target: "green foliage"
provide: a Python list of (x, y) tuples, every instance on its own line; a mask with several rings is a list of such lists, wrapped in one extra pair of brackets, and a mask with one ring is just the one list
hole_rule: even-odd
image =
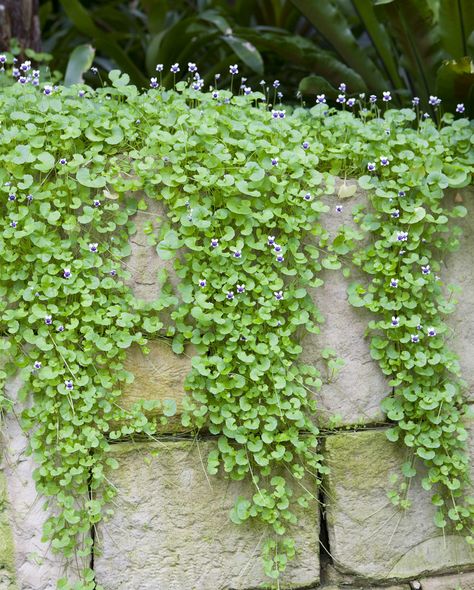
[(132, 6), (121, 0), (109, 0), (99, 3), (86, 0), (63, 0), (61, 9), (53, 9), (53, 2), (46, 2), (42, 9), (42, 26), (46, 49), (55, 55), (55, 64), (64, 70), (66, 56), (72, 48), (86, 39), (98, 49), (98, 63), (109, 70), (117, 66), (128, 73), (135, 84), (147, 86), (144, 72), (153, 77), (157, 63), (165, 64), (165, 82), (170, 83), (169, 67), (175, 62), (181, 63), (196, 62), (202, 71), (207, 71), (206, 83), (211, 83), (216, 72), (226, 76), (229, 65), (237, 61), (243, 64), (247, 84), (256, 89), (262, 77), (281, 80), (284, 92), (299, 85), (300, 92), (309, 97), (323, 93), (334, 101), (339, 83), (345, 82), (351, 96), (362, 92), (379, 94), (390, 89), (398, 105), (405, 104), (410, 94), (419, 96), (426, 102), (431, 94), (440, 96), (450, 111), (461, 101), (471, 110), (474, 103), (474, 13), (470, 0), (327, 0), (321, 3), (314, 0), (237, 0), (161, 1), (142, 0)]
[[(115, 493), (104, 472), (118, 466), (107, 454), (110, 442), (137, 433), (152, 435), (156, 428), (139, 407), (127, 413), (118, 401), (122, 387), (134, 378), (124, 367), (125, 350), (159, 334), (173, 337), (173, 350), (180, 353), (187, 341), (197, 349), (186, 384), (189, 391), (183, 425), (213, 433), (219, 442), (208, 458), (208, 470), (238, 480), (249, 478), (256, 488), (251, 496), (239, 498), (230, 516), (235, 523), (253, 520), (268, 525), (269, 535), (264, 547), (265, 572), (277, 579), (297, 550), (287, 525), (297, 523), (297, 509), (317, 501), (310, 490), (326, 471), (319, 446), (314, 397), (322, 382), (318, 370), (299, 361), (302, 335), (318, 331), (319, 315), (309, 291), (323, 283), (318, 275), (322, 267), (338, 270), (361, 234), (343, 227), (333, 242), (318, 220), (327, 209), (319, 197), (335, 194), (335, 177), (357, 177), (370, 196), (372, 210), (355, 212), (362, 230), (374, 236), (368, 247), (354, 251), (354, 260), (371, 278), (369, 285), (355, 285), (350, 291), (350, 301), (374, 312), (372, 352), (395, 389), (383, 405), (391, 422), (390, 440), (402, 440), (429, 468), (423, 485), (437, 487), (438, 523), (454, 522), (456, 530), (470, 530), (473, 509), (463, 500), (468, 478), (462, 396), (455, 357), (445, 348), (442, 316), (452, 308), (435, 276), (441, 265), (439, 253), (456, 245), (447, 228), (448, 217), (464, 214), (462, 207), (446, 212), (441, 203), (444, 187), (468, 185), (473, 171), (472, 124), (445, 114), (440, 128), (409, 110), (380, 110), (363, 102), (359, 115), (321, 105), (309, 109), (286, 107), (286, 116), (272, 116), (262, 94), (232, 96), (228, 90), (206, 95), (179, 81), (176, 92), (160, 89), (139, 93), (126, 74), (110, 72), (112, 86), (94, 91), (88, 87), (60, 87), (48, 95), (30, 85), (12, 85), (0, 94), (3, 122), (1, 129), (0, 326), (7, 363), (0, 376), (3, 382), (18, 367), (33, 403), (23, 412), (22, 424), (31, 434), (31, 449), (39, 466), (34, 475), (38, 489), (57, 509), (45, 524), (45, 540), (70, 557)], [(131, 216), (147, 206), (142, 194), (165, 203), (168, 217), (157, 234), (147, 229), (160, 257), (173, 260), (180, 281), (178, 299), (168, 286), (150, 305), (136, 299), (127, 285), (129, 237), (135, 230)], [(323, 350), (330, 380), (341, 366), (331, 349)], [(344, 182), (334, 200), (348, 198), (354, 190)], [(176, 409), (172, 402), (163, 405), (164, 417), (173, 415)], [(397, 231), (408, 231), (408, 241), (398, 242)], [(171, 312), (171, 326), (159, 314), (166, 309)], [(377, 162), (376, 173), (367, 173), (367, 163)], [(90, 572), (85, 573), (84, 588), (91, 587)], [(420, 323), (419, 342), (410, 342)], [(411, 464), (403, 469), (407, 478), (413, 475)], [(388, 285), (393, 276), (399, 281), (397, 289)], [(437, 334), (430, 338), (426, 330), (433, 325)], [(400, 317), (398, 327), (391, 326), (392, 316)], [(381, 156), (389, 158), (389, 166), (379, 164)], [(406, 502), (394, 496), (394, 502), (405, 508)], [(428, 264), (433, 273), (421, 274)]]

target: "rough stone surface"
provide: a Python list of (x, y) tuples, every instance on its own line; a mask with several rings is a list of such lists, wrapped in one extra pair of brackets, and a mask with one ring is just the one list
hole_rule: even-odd
[[(340, 270), (324, 270), (320, 275), (325, 284), (312, 292), (313, 301), (320, 311), (325, 321), (322, 325), (320, 335), (308, 334), (304, 339), (302, 360), (310, 364), (315, 364), (322, 372), (323, 386), (317, 396), (320, 422), (324, 426), (332, 417), (336, 417), (337, 423), (341, 425), (366, 424), (382, 422), (385, 418), (380, 406), (381, 402), (390, 392), (387, 382), (380, 370), (378, 365), (370, 356), (369, 341), (364, 334), (371, 317), (371, 313), (362, 308), (355, 309), (348, 301), (347, 289), (350, 284), (361, 277), (353, 267), (351, 277), (345, 279)], [(328, 231), (332, 240), (342, 225), (357, 229), (352, 214), (355, 207), (368, 203), (366, 193), (358, 188), (353, 197), (342, 200), (337, 196), (343, 181), (337, 178), (334, 189), (335, 194), (322, 197), (323, 202), (329, 207), (329, 211), (321, 215), (321, 223)], [(329, 375), (327, 368), (320, 362), (322, 349), (332, 347), (345, 364), (335, 376)], [(356, 180), (347, 180), (347, 186), (356, 186)], [(335, 209), (336, 204), (342, 204), (343, 210), (339, 213)], [(366, 279), (362, 276), (361, 283)]]
[(431, 578), (422, 578), (418, 580), (421, 585), (421, 590), (474, 590), (474, 572), (464, 573), (460, 572), (455, 574)]
[[(20, 427), (19, 418), (23, 406), (17, 400), (14, 411), (8, 413), (2, 423), (0, 446), (2, 461), (0, 471), (6, 479), (7, 512), (9, 524), (13, 533), (14, 557), (18, 590), (54, 590), (59, 579), (67, 575), (72, 582), (77, 578), (78, 570), (85, 566), (77, 563), (66, 564), (64, 557), (52, 553), (49, 545), (41, 541), (43, 525), (49, 513), (43, 510), (44, 499), (38, 496), (33, 479), (33, 472), (36, 466), (32, 457), (27, 454), (28, 438)], [(15, 400), (21, 384), (19, 376), (7, 382), (6, 393), (9, 398)], [(0, 569), (0, 581), (2, 573)]]
[[(150, 354), (144, 355), (139, 346), (132, 346), (127, 354), (126, 369), (134, 373), (135, 380), (124, 388), (120, 403), (124, 408), (129, 409), (137, 402), (144, 400), (161, 401), (172, 399), (177, 403), (177, 414), (165, 428), (172, 426), (175, 431), (180, 425), (179, 419), (182, 409), (182, 403), (185, 396), (184, 381), (191, 368), (191, 361), (193, 350), (192, 346), (186, 347), (185, 353), (178, 355), (172, 351), (170, 342), (165, 339), (154, 341), (150, 341), (147, 345), (150, 350)], [(161, 414), (159, 407), (155, 412), (149, 414)]]
[(174, 270), (174, 263), (173, 259), (165, 261), (160, 258), (156, 251), (156, 247), (148, 243), (148, 236), (144, 231), (147, 225), (151, 223), (156, 232), (160, 226), (167, 218), (165, 207), (163, 203), (146, 199), (148, 207), (147, 211), (138, 211), (132, 219), (136, 227), (136, 233), (130, 238), (131, 250), (131, 255), (126, 261), (126, 269), (132, 274), (128, 282), (136, 297), (147, 302), (152, 302), (160, 295), (162, 284), (159, 278), (159, 271), (167, 270), (171, 284), (175, 287), (179, 282)]
[[(114, 505), (115, 513), (109, 522), (99, 525), (98, 544), (103, 553), (95, 558), (97, 582), (104, 585), (105, 590), (128, 590), (132, 588), (143, 590), (237, 590), (255, 588), (268, 581), (263, 575), (260, 559), (260, 549), (263, 542), (263, 530), (250, 525), (234, 525), (229, 519), (229, 511), (238, 496), (253, 493), (248, 482), (230, 482), (222, 477), (207, 477), (204, 466), (208, 452), (215, 446), (212, 442), (172, 442), (135, 444), (123, 443), (114, 445), (114, 456), (119, 462), (119, 469), (108, 475), (119, 491)], [(284, 588), (296, 588), (316, 586), (319, 582), (319, 516), (317, 509), (307, 511), (296, 532), (301, 553), (286, 575)]]
[(470, 187), (459, 191), (450, 191), (446, 196), (446, 206), (462, 205), (467, 208), (468, 213), (464, 218), (456, 219), (454, 223), (462, 228), (463, 234), (460, 238), (460, 245), (459, 250), (448, 254), (445, 258), (445, 270), (441, 274), (442, 278), (447, 284), (452, 283), (460, 287), (462, 291), (456, 298), (458, 302), (455, 312), (448, 318), (448, 322), (452, 329), (450, 337), (450, 345), (459, 357), (463, 376), (468, 385), (468, 393), (471, 399), (474, 399), (474, 356), (472, 352), (472, 344), (474, 340), (474, 235), (474, 188)]
[(346, 433), (327, 437), (325, 447), (326, 458), (331, 471), (327, 478), (327, 519), (330, 547), (336, 569), (372, 580), (403, 580), (422, 575), (453, 571), (474, 564), (474, 551), (461, 536), (447, 535), (445, 539), (433, 523), (435, 508), (430, 501), (430, 494), (422, 489), (418, 477), (413, 481), (408, 496), (413, 506), (405, 513), (392, 506), (385, 493), (394, 485), (390, 481), (390, 475), (399, 475), (406, 451), (386, 439), (384, 429)]
[(14, 554), (13, 535), (8, 517), (7, 508), (6, 479), (3, 473), (0, 470), (0, 590), (15, 590), (15, 577)]

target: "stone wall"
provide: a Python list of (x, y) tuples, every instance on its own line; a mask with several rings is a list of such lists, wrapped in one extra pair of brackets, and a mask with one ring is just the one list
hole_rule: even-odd
[[(282, 581), (280, 588), (340, 590), (344, 588), (407, 590), (474, 590), (474, 551), (459, 537), (443, 534), (432, 525), (433, 506), (417, 480), (411, 483), (408, 495), (414, 505), (407, 511), (399, 511), (386, 496), (401, 468), (406, 450), (386, 440), (387, 421), (379, 405), (390, 389), (371, 356), (365, 335), (368, 313), (348, 305), (346, 293), (348, 282), (338, 271), (324, 271), (325, 285), (314, 292), (314, 300), (326, 320), (320, 335), (309, 335), (304, 342), (304, 360), (319, 367), (327, 378), (317, 399), (325, 456), (331, 471), (319, 491), (310, 480), (303, 484), (321, 499), (321, 509), (303, 511), (295, 531), (300, 551)], [(228, 513), (236, 496), (249, 492), (248, 482), (231, 482), (221, 476), (207, 476), (205, 468), (207, 454), (216, 444), (212, 437), (193, 438), (174, 420), (155, 442), (118, 442), (112, 451), (120, 466), (108, 476), (118, 490), (113, 515), (98, 526), (92, 563), (98, 583), (106, 590), (250, 590), (268, 585), (260, 566), (263, 530), (254, 526), (236, 526), (229, 521)], [(28, 441), (18, 424), (19, 404), (2, 423), (2, 460), (0, 474), (0, 590), (52, 590), (62, 575), (74, 580), (82, 563), (67, 563), (40, 540), (45, 513), (32, 481), (33, 461), (26, 453)], [(462, 201), (471, 213), (458, 223), (465, 229), (459, 252), (447, 255), (442, 280), (462, 286), (458, 309), (450, 318), (452, 348), (459, 354), (470, 397), (474, 392), (474, 221), (474, 193), (467, 190), (446, 196), (451, 203)], [(151, 343), (148, 357), (132, 348), (127, 361), (136, 378), (124, 393), (122, 402), (125, 407), (140, 399), (176, 399), (179, 414), (184, 394), (183, 382), (191, 364), (192, 347), (179, 357), (172, 352), (166, 338)], [(132, 237), (132, 256), (127, 263), (132, 271), (131, 285), (139, 298), (152, 301), (161, 289), (155, 271), (165, 266), (172, 273), (172, 263), (160, 261), (140, 229), (151, 216), (137, 213), (137, 234)], [(367, 198), (360, 192), (345, 204), (342, 214), (335, 214), (333, 205), (322, 221), (332, 233), (340, 223), (351, 223), (351, 208)], [(336, 376), (329, 376), (320, 361), (322, 347), (332, 346), (345, 363)], [(18, 378), (8, 383), (8, 395), (14, 400), (21, 385)]]

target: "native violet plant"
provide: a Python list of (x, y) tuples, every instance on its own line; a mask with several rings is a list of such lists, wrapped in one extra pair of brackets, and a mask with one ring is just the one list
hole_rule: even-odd
[[(118, 403), (123, 387), (134, 378), (123, 366), (127, 348), (158, 336), (170, 337), (176, 354), (190, 341), (197, 351), (186, 386), (189, 392), (182, 420), (183, 427), (216, 435), (217, 445), (208, 458), (208, 472), (253, 481), (255, 494), (239, 498), (230, 515), (235, 524), (251, 520), (267, 524), (268, 534), (263, 549), (265, 572), (277, 580), (297, 551), (288, 527), (297, 523), (299, 511), (317, 502), (317, 487), (327, 470), (319, 442), (315, 396), (322, 382), (316, 367), (300, 362), (304, 333), (317, 333), (320, 316), (308, 290), (322, 285), (321, 268), (350, 271), (350, 261), (365, 272), (366, 283), (350, 285), (349, 302), (373, 311), (371, 351), (394, 390), (382, 405), (391, 424), (388, 439), (401, 442), (412, 452), (402, 471), (406, 479), (415, 476), (417, 462), (428, 467), (421, 484), (432, 491), (438, 527), (453, 527), (471, 541), (473, 506), (466, 492), (469, 482), (463, 391), (457, 360), (446, 345), (444, 316), (454, 308), (442, 285), (442, 253), (457, 247), (457, 233), (448, 227), (448, 218), (467, 214), (461, 205), (448, 210), (443, 204), (443, 189), (469, 185), (473, 173), (472, 122), (443, 112), (436, 98), (437, 120), (429, 118), (417, 98), (410, 109), (389, 109), (391, 96), (350, 96), (342, 83), (337, 107), (329, 107), (324, 94), (317, 94), (312, 108), (275, 105), (282, 97), (278, 83), (252, 90), (239, 75), (238, 63), (228, 69), (236, 92), (220, 87), (218, 74), (207, 89), (194, 63), (188, 63), (188, 80), (163, 88), (160, 63), (147, 91), (141, 92), (116, 70), (109, 73), (111, 85), (94, 90), (84, 85), (65, 88), (40, 80), (28, 63), (13, 67), (14, 82), (1, 92), (0, 247), (0, 347), (6, 360), (0, 375), (2, 383), (19, 368), (32, 403), (22, 414), (22, 427), (30, 433), (37, 489), (56, 510), (45, 524), (45, 539), (68, 557), (91, 551), (90, 530), (107, 511), (115, 492), (105, 473), (119, 465), (108, 453), (111, 442), (136, 434), (154, 435), (158, 425), (145, 414), (146, 404), (125, 412)], [(180, 283), (176, 294), (168, 283), (151, 304), (136, 299), (128, 285), (129, 238), (136, 230), (132, 217), (154, 199), (165, 203), (168, 217), (158, 228), (152, 220), (145, 230), (161, 258), (173, 261)], [(353, 211), (361, 231), (343, 225), (333, 240), (319, 221), (322, 212), (338, 216), (354, 188), (344, 183), (335, 195), (335, 178), (356, 177), (371, 206)], [(392, 501), (405, 510), (407, 482), (391, 494)], [(96, 588), (93, 572), (85, 570), (81, 589)], [(177, 410), (172, 401), (162, 403), (162, 423)], [(322, 195), (334, 195), (334, 206), (323, 205)], [(5, 412), (16, 401), (0, 397)], [(371, 238), (366, 246), (357, 244), (367, 233)], [(183, 65), (173, 64), (169, 69), (174, 75)], [(334, 368), (339, 365), (326, 350)]]

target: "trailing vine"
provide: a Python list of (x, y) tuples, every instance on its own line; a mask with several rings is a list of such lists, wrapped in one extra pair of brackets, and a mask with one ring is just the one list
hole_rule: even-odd
[[(139, 432), (152, 436), (158, 428), (139, 405), (129, 412), (120, 407), (121, 389), (134, 378), (124, 367), (126, 351), (133, 343), (146, 348), (147, 339), (163, 334), (173, 339), (173, 351), (182, 352), (187, 341), (195, 345), (183, 426), (217, 435), (217, 448), (207, 457), (210, 474), (221, 470), (235, 480), (248, 478), (256, 485), (253, 496), (239, 498), (230, 516), (236, 524), (252, 519), (267, 524), (270, 531), (264, 549), (265, 572), (277, 579), (297, 550), (287, 527), (297, 522), (298, 510), (318, 501), (313, 491), (326, 471), (319, 446), (315, 398), (322, 381), (315, 367), (300, 362), (302, 336), (318, 330), (319, 315), (313, 300), (321, 268), (339, 269), (348, 256), (371, 277), (367, 285), (352, 285), (349, 301), (373, 311), (371, 350), (394, 389), (383, 406), (393, 424), (388, 438), (402, 441), (428, 468), (423, 487), (436, 486), (437, 526), (446, 527), (448, 519), (471, 540), (472, 507), (465, 496), (468, 480), (462, 389), (457, 362), (445, 345), (443, 315), (453, 308), (438, 277), (441, 252), (456, 245), (456, 236), (448, 231), (448, 218), (466, 214), (461, 206), (447, 211), (442, 202), (443, 188), (469, 185), (473, 168), (472, 127), (468, 120), (438, 113), (439, 125), (414, 109), (385, 110), (363, 97), (340, 100), (343, 110), (328, 107), (322, 94), (314, 108), (267, 106), (268, 96), (242, 86), (239, 95), (215, 88), (204, 94), (199, 76), (166, 91), (154, 78), (149, 91), (141, 93), (119, 72), (110, 72), (111, 87), (93, 90), (88, 87), (54, 88), (25, 72), (25, 81), (3, 89), (0, 98), (2, 111), (0, 275), (0, 347), (8, 359), (1, 380), (20, 368), (24, 383), (22, 395), (32, 399), (22, 418), (38, 468), (35, 473), (36, 487), (56, 509), (45, 525), (45, 538), (67, 556), (90, 552), (89, 530), (100, 519), (114, 493), (105, 471), (118, 465), (107, 453), (110, 442)], [(133, 215), (154, 199), (166, 203), (167, 217), (156, 232), (153, 215), (146, 230), (162, 259), (172, 259), (180, 281), (175, 294), (169, 284), (152, 304), (137, 300), (128, 285), (129, 236), (135, 231)], [(368, 247), (357, 247), (362, 233), (343, 226), (333, 242), (318, 218), (329, 210), (320, 197), (334, 194), (330, 214), (337, 216), (356, 188), (345, 183), (335, 195), (335, 177), (358, 178), (361, 187), (369, 191), (371, 211), (355, 211), (362, 230), (372, 236)], [(82, 588), (94, 588), (93, 572), (85, 571)], [(402, 468), (407, 478), (416, 474), (413, 460)], [(172, 402), (164, 405), (162, 422), (175, 411)], [(0, 397), (6, 411), (14, 401)], [(394, 493), (393, 500), (405, 507), (406, 501)]]

